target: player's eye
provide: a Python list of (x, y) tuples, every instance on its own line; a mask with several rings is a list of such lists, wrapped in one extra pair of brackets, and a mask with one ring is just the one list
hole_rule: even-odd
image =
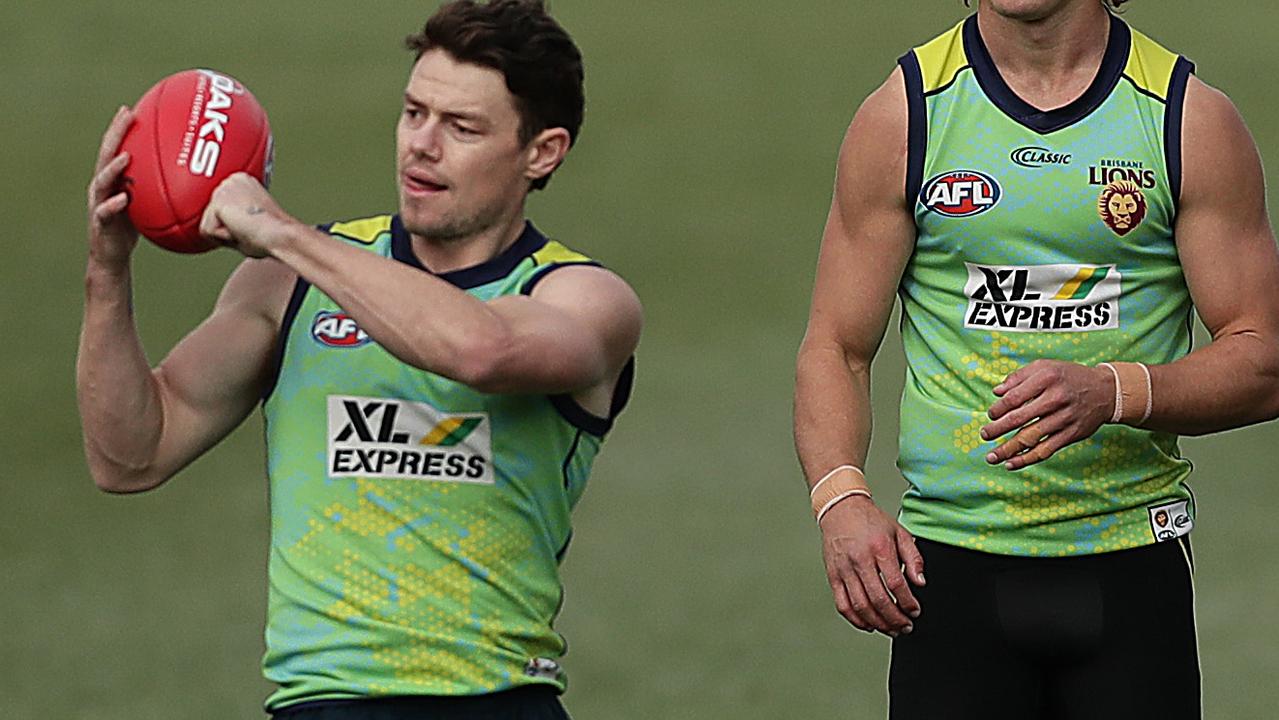
[(479, 131), (476, 129), (461, 123), (454, 123), (453, 125), (456, 131), (463, 136), (470, 137), (478, 135)]
[(421, 116), (421, 112), (418, 108), (411, 106), (406, 106), (403, 111), (404, 117), (410, 120), (416, 120)]

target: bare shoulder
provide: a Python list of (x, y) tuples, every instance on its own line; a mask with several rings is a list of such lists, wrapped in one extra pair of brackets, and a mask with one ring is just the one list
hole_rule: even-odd
[(846, 187), (854, 185), (860, 190), (856, 195), (867, 200), (899, 204), (903, 202), (908, 151), (908, 132), (909, 116), (903, 70), (897, 66), (884, 82), (864, 99), (854, 116), (845, 135), (839, 154), (837, 184)]
[(900, 133), (902, 142), (905, 142), (908, 116), (904, 75), (901, 67), (897, 65), (882, 84), (865, 98), (855, 115), (851, 127), (864, 126), (867, 130), (894, 131)]
[(1181, 144), (1183, 161), (1183, 206), (1193, 205), (1197, 200), (1224, 187), (1256, 185), (1261, 188), (1261, 166), (1255, 143), (1240, 113), (1225, 93), (1205, 83), (1192, 75), (1188, 81), (1183, 112), (1183, 135)]
[(617, 347), (627, 355), (636, 348), (643, 322), (642, 306), (637, 294), (623, 278), (606, 268), (584, 264), (558, 267), (534, 287), (531, 296), (535, 300), (592, 318), (608, 334), (610, 347)]
[(1185, 112), (1186, 122), (1194, 121), (1202, 123), (1206, 121), (1226, 119), (1230, 117), (1239, 118), (1239, 114), (1230, 98), (1221, 90), (1203, 81), (1193, 74), (1188, 77), (1186, 89)]
[(298, 277), (294, 271), (282, 262), (271, 258), (254, 259), (246, 258), (236, 268), (228, 278), (221, 291), (216, 304), (216, 312), (228, 312), (256, 316), (277, 324), (281, 321)]

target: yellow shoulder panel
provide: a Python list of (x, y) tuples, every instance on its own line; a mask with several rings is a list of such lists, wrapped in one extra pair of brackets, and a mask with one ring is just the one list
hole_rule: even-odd
[(925, 44), (913, 49), (920, 66), (923, 84), (923, 91), (927, 94), (952, 82), (960, 70), (968, 65), (963, 39), (963, 20), (951, 29)]
[(1124, 74), (1140, 88), (1162, 99), (1166, 99), (1173, 69), (1178, 56), (1133, 28), (1130, 53)]
[(533, 253), (532, 257), (537, 265), (554, 263), (590, 262), (591, 258), (570, 249), (555, 240), (548, 240), (546, 244), (539, 250)]
[(330, 234), (337, 234), (365, 244), (372, 244), (381, 234), (390, 232), (392, 216), (388, 215), (383, 215), (343, 222), (334, 223), (330, 229)]

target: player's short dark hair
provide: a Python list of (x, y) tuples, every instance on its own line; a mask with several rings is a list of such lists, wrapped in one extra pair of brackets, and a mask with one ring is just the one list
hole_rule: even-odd
[[(547, 12), (543, 0), (493, 0), (489, 3), (470, 0), (453, 0), (444, 4), (427, 21), (422, 31), (405, 38), (406, 48), (415, 53), (415, 61), (428, 51), (442, 49), (458, 61), (492, 68), (503, 74), (507, 88), (515, 97), (520, 118), (519, 139), (524, 144), (547, 128), (562, 127), (568, 131), (571, 145), (576, 139), (584, 114), (584, 72), (581, 54), (569, 35)], [(546, 187), (550, 174), (532, 182), (532, 190)]]

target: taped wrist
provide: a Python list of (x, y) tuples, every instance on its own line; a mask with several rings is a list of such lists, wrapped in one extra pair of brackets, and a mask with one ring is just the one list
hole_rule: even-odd
[(872, 498), (872, 494), (866, 484), (863, 471), (858, 467), (851, 465), (842, 465), (835, 468), (822, 477), (810, 490), (810, 502), (816, 522), (820, 523), (825, 514), (838, 503), (850, 497), (857, 496)]
[(1106, 368), (1112, 373), (1115, 383), (1114, 410), (1109, 422), (1139, 426), (1149, 418), (1152, 411), (1153, 397), (1151, 377), (1148, 367), (1142, 363), (1126, 362), (1104, 362), (1097, 366)]

